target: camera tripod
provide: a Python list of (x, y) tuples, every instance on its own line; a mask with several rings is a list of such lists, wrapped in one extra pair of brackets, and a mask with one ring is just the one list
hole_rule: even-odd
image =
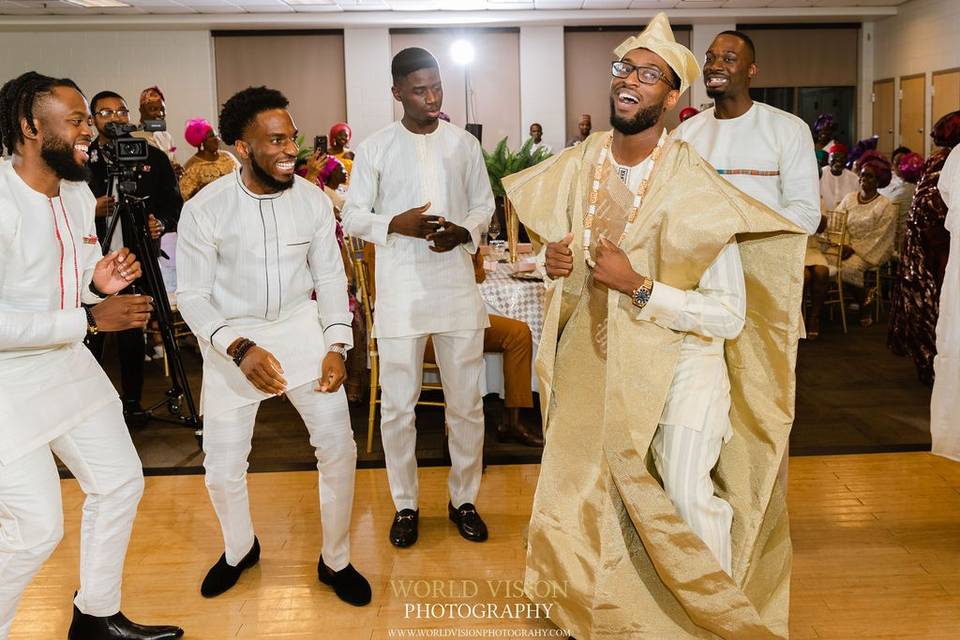
[[(202, 444), (202, 424), (190, 388), (174, 329), (173, 314), (159, 266), (157, 249), (150, 234), (145, 207), (146, 199), (131, 195), (125, 187), (129, 184), (121, 182), (118, 186), (118, 202), (115, 213), (103, 242), (106, 253), (118, 223), (128, 230), (127, 236), (133, 239), (134, 246), (128, 247), (136, 256), (142, 267), (141, 280), (146, 286), (136, 284), (130, 285), (134, 291), (152, 296), (155, 312), (168, 362), (172, 383), (164, 398), (145, 409), (149, 418), (185, 426), (192, 429), (196, 438)], [(158, 416), (155, 411), (165, 405), (170, 416)], [(186, 415), (182, 412), (185, 404)]]

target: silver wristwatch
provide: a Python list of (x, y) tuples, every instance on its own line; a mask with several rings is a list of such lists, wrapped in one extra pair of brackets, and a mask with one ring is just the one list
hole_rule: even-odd
[(342, 344), (333, 344), (328, 347), (328, 353), (336, 353), (346, 360), (348, 350), (346, 346)]

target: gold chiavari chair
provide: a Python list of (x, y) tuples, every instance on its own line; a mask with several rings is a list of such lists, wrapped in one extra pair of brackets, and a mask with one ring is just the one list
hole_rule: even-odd
[(844, 286), (841, 276), (841, 265), (843, 258), (843, 247), (849, 244), (847, 230), (847, 213), (843, 211), (826, 211), (827, 225), (824, 231), (817, 236), (821, 243), (822, 251), (827, 261), (833, 279), (824, 304), (830, 307), (831, 320), (833, 316), (833, 305), (839, 306), (843, 330), (847, 334), (846, 308), (844, 293)]
[[(347, 237), (357, 290), (367, 328), (367, 349), (370, 371), (369, 404), (366, 452), (371, 453), (373, 449), (373, 440), (378, 406), (381, 402), (379, 375), (379, 356), (373, 328), (373, 310), (375, 306), (375, 290), (373, 261), (374, 257), (373, 246), (357, 238)], [(430, 380), (421, 382), (421, 391), (443, 391), (439, 380), (439, 368), (434, 364), (423, 363), (423, 372)], [(421, 397), (417, 402), (418, 406), (446, 407), (444, 401), (426, 400)]]

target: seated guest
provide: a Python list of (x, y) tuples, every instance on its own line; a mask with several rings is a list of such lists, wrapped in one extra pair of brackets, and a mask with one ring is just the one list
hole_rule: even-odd
[(876, 190), (888, 184), (892, 174), (889, 162), (876, 154), (860, 162), (860, 191), (848, 194), (841, 202), (837, 210), (846, 212), (849, 246), (844, 248), (840, 272), (841, 278), (851, 289), (860, 307), (860, 325), (865, 326), (872, 324), (872, 318), (866, 307), (876, 293), (875, 288), (868, 292), (864, 288), (864, 275), (866, 271), (883, 264), (890, 258), (893, 250), (897, 210), (896, 206)]
[(857, 174), (845, 168), (849, 151), (846, 146), (838, 143), (834, 144), (829, 155), (829, 164), (821, 170), (820, 191), (822, 204), (826, 210), (831, 211), (836, 209), (843, 197), (859, 189), (859, 179)]
[(909, 151), (898, 155), (894, 151), (894, 157), (898, 159), (893, 162), (894, 177), (900, 181), (897, 190), (888, 195), (888, 190), (878, 190), (883, 195), (896, 204), (898, 209), (895, 237), (895, 255), (898, 259), (902, 247), (907, 217), (917, 188), (917, 183), (922, 173), (924, 165), (924, 159), (920, 154)]
[(880, 193), (892, 201), (896, 202), (900, 199), (897, 196), (902, 186), (903, 181), (898, 171), (898, 165), (901, 158), (905, 155), (912, 152), (910, 148), (904, 146), (900, 146), (893, 150), (890, 156), (890, 160), (893, 173), (890, 184), (886, 188), (877, 189)]
[[(877, 192), (878, 187), (889, 183), (891, 172), (889, 162), (877, 154), (869, 154), (862, 159), (860, 170), (860, 190), (849, 194), (842, 199), (836, 210), (847, 213), (848, 245), (843, 247), (840, 275), (859, 305), (860, 325), (866, 327), (872, 325), (872, 316), (867, 308), (876, 293), (875, 288), (865, 289), (865, 272), (885, 263), (891, 256), (893, 249), (896, 219), (896, 205)], [(809, 265), (805, 272), (805, 280), (809, 284), (811, 293), (811, 305), (806, 334), (816, 336), (819, 331), (819, 320), (825, 293), (829, 285), (830, 269), (825, 260), (820, 264)]]
[(220, 141), (212, 125), (204, 118), (189, 120), (184, 132), (184, 139), (193, 147), (197, 148), (197, 152), (185, 163), (183, 174), (179, 181), (180, 191), (185, 202), (206, 185), (240, 167), (239, 163), (233, 155), (226, 151), (220, 150)]

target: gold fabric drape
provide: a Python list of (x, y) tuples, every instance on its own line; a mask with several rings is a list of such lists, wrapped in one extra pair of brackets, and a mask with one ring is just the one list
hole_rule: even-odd
[[(791, 549), (783, 493), (776, 476), (793, 420), (795, 365), (805, 240), (802, 230), (728, 184), (685, 143), (669, 139), (656, 166), (636, 221), (621, 245), (637, 271), (682, 290), (695, 289), (702, 274), (734, 235), (738, 239), (746, 281), (748, 317), (740, 338), (726, 343), (725, 355), (731, 383), (733, 439), (723, 447), (714, 477), (718, 494), (733, 506), (733, 577), (726, 575), (710, 551), (679, 516), (662, 487), (649, 454), (676, 365), (683, 334), (638, 319), (629, 299), (618, 292), (598, 291), (583, 260), (582, 219), (594, 165), (605, 134), (599, 132), (582, 144), (503, 181), (508, 195), (535, 242), (556, 241), (572, 231), (575, 270), (569, 277), (549, 283), (542, 337), (537, 362), (547, 441), (531, 520), (525, 582), (528, 598), (551, 605), (551, 619), (578, 638), (785, 638), (787, 631)], [(603, 336), (598, 336), (597, 314), (606, 314)], [(595, 346), (602, 342), (609, 345), (606, 354)]]

